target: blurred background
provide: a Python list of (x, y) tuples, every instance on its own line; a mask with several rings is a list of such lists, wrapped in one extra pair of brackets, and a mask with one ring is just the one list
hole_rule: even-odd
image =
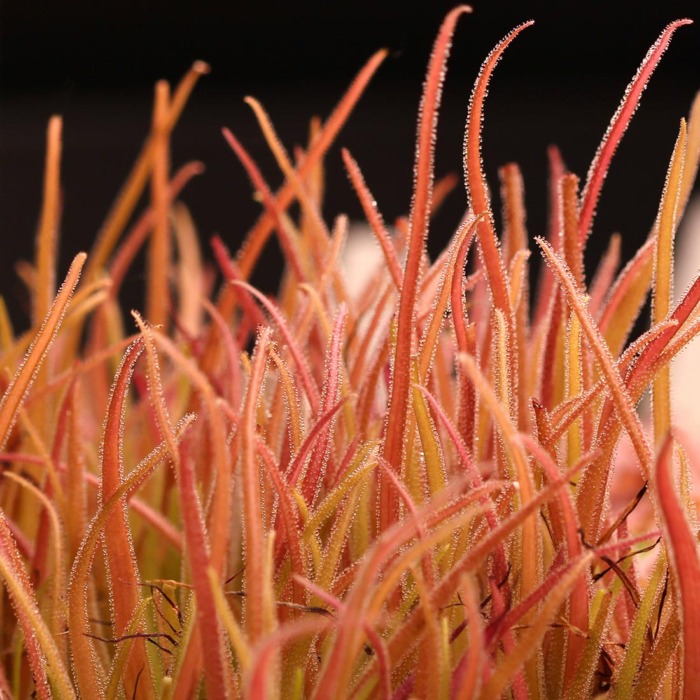
[[(453, 2), (180, 2), (122, 0), (118, 3), (95, 3), (87, 0), (2, 2), (0, 25), (0, 290), (20, 326), (26, 310), (22, 285), (14, 273), (14, 261), (33, 255), (33, 238), (40, 208), (46, 121), (54, 112), (64, 115), (63, 181), (64, 207), (61, 230), (62, 271), (77, 250), (89, 248), (147, 133), (154, 81), (163, 77), (175, 83), (195, 58), (209, 61), (213, 72), (200, 81), (173, 136), (173, 168), (191, 159), (203, 160), (208, 171), (190, 183), (181, 198), (191, 210), (206, 251), (208, 238), (216, 231), (235, 249), (260, 213), (244, 171), (221, 137), (221, 126), (229, 126), (254, 156), (273, 187), (282, 180), (243, 96), (255, 95), (267, 109), (288, 149), (306, 142), (310, 116), (327, 116), (359, 68), (376, 49), (386, 46), (391, 52), (327, 158), (328, 186), (324, 213), (330, 222), (340, 211), (359, 219), (362, 213), (342, 168), (339, 145), (348, 146), (359, 163), (387, 221), (407, 212), (410, 202), (416, 117), (424, 71), (438, 26)], [(537, 22), (516, 40), (497, 69), (486, 105), (484, 157), (488, 181), (497, 190), (497, 167), (512, 160), (520, 163), (525, 179), (530, 236), (546, 233), (547, 145), (558, 144), (570, 169), (584, 177), (597, 145), (627, 85), (650, 46), (669, 20), (700, 13), (699, 2), (655, 3), (643, 11), (639, 2), (538, 3), (474, 0), (474, 14), (460, 19), (449, 67), (438, 133), (437, 175), (461, 171), (463, 134), (470, 91), (482, 60), (503, 35), (527, 18)], [(700, 25), (680, 28), (653, 79), (615, 159), (599, 207), (588, 261), (593, 265), (612, 232), (621, 232), (626, 257), (638, 247), (653, 223), (680, 117), (685, 116), (700, 84)], [(459, 220), (466, 204), (463, 186), (451, 195), (431, 229), (430, 251), (439, 251)], [(254, 282), (271, 292), (277, 285), (280, 256), (272, 245)]]

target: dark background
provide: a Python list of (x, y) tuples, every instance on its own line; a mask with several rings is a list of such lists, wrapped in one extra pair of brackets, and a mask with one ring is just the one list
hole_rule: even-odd
[[(0, 29), (1, 110), (0, 115), (0, 289), (20, 324), (23, 312), (22, 287), (13, 270), (15, 259), (31, 257), (40, 204), (46, 121), (53, 112), (64, 115), (63, 183), (64, 209), (61, 231), (62, 271), (75, 251), (89, 247), (148, 130), (153, 82), (164, 77), (175, 83), (195, 58), (211, 63), (212, 73), (201, 80), (173, 137), (173, 167), (193, 158), (205, 161), (208, 171), (189, 185), (182, 198), (192, 211), (204, 243), (216, 231), (235, 249), (259, 212), (243, 169), (223, 141), (219, 128), (229, 125), (256, 158), (272, 186), (282, 181), (243, 97), (251, 93), (265, 104), (287, 148), (306, 140), (309, 116), (327, 116), (358, 69), (378, 47), (392, 50), (328, 157), (328, 194), (324, 213), (329, 221), (340, 211), (359, 218), (361, 211), (343, 171), (338, 145), (348, 146), (358, 160), (387, 221), (409, 210), (415, 123), (424, 70), (439, 23), (453, 3), (164, 2), (34, 2), (2, 2)], [(437, 174), (461, 170), (462, 141), (469, 94), (482, 60), (503, 35), (525, 19), (537, 22), (517, 39), (498, 67), (486, 105), (484, 154), (487, 176), (495, 188), (497, 166), (510, 161), (520, 162), (524, 174), (531, 236), (546, 232), (546, 145), (558, 143), (570, 168), (584, 177), (598, 143), (626, 87), (650, 45), (669, 21), (686, 15), (700, 20), (700, 1), (644, 4), (637, 2), (539, 3), (475, 1), (473, 14), (460, 20), (450, 61), (439, 128)], [(613, 230), (623, 233), (625, 255), (631, 255), (652, 226), (678, 126), (700, 85), (700, 25), (680, 28), (654, 77), (614, 162), (599, 206), (590, 255), (591, 264)], [(457, 189), (431, 229), (431, 251), (437, 251), (454, 228), (465, 206), (464, 189)], [(273, 246), (254, 282), (273, 290), (278, 258)]]

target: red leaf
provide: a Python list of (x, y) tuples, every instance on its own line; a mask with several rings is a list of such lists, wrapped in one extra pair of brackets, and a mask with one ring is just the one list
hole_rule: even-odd
[(672, 474), (673, 450), (673, 437), (671, 433), (666, 439), (659, 455), (655, 475), (656, 488), (665, 532), (664, 539), (669, 556), (669, 560), (680, 593), (679, 602), (683, 631), (683, 697), (687, 700), (700, 697), (700, 663), (698, 663), (698, 652), (700, 646), (700, 560), (697, 541), (676, 491)]
[(649, 50), (637, 72), (627, 88), (622, 102), (613, 116), (590, 167), (581, 201), (579, 225), (579, 234), (582, 246), (589, 234), (602, 185), (607, 174), (612, 157), (630, 122), (637, 108), (643, 92), (652, 74), (669, 44), (673, 35), (678, 27), (692, 23), (691, 19), (681, 19), (669, 24)]

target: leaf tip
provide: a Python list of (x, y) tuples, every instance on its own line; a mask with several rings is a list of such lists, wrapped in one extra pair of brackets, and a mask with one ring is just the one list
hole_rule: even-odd
[(211, 66), (206, 62), (202, 60), (196, 60), (192, 66), (192, 70), (196, 73), (200, 75), (208, 75), (211, 71)]

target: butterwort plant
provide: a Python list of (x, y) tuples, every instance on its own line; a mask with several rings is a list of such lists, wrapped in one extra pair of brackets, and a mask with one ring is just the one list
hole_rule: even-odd
[[(522, 177), (515, 163), (499, 169), (502, 225), (498, 231), (481, 152), (483, 104), (498, 62), (531, 23), (513, 28), (486, 58), (472, 89), (464, 143), (465, 212), (445, 250), (432, 261), (425, 252), (432, 216), (458, 180), (433, 175), (439, 101), (453, 32), (470, 8), (462, 5), (445, 16), (430, 57), (418, 119), (414, 185), (408, 213), (388, 228), (361, 170), (362, 155), (331, 148), (386, 52), (371, 56), (327, 120), (312, 119), (309, 142), (289, 154), (260, 102), (246, 98), (284, 178), (275, 192), (235, 133), (222, 134), (249, 177), (263, 211), (235, 254), (219, 236), (210, 240), (213, 264), (207, 263), (180, 192), (204, 167), (196, 162), (170, 169), (171, 132), (206, 64), (197, 62), (173, 90), (165, 81), (156, 84), (152, 128), (89, 254), (76, 254), (60, 287), (56, 284), (60, 196), (61, 118), (49, 120), (43, 197), (34, 260), (17, 265), (31, 296), (30, 331), (15, 335), (4, 301), (0, 307), (1, 356), (0, 459), (1, 693), (15, 698), (477, 698), (700, 698), (700, 568), (690, 447), (671, 421), (670, 362), (700, 331), (700, 278), (673, 304), (673, 240), (691, 192), (700, 154), (700, 100), (680, 124), (650, 236), (630, 261), (622, 261), (619, 236), (612, 237), (595, 275), (584, 268), (584, 248), (596, 231), (595, 210), (612, 158), (658, 62), (685, 18), (663, 28), (632, 79), (583, 180), (568, 170), (557, 148), (550, 148), (550, 223), (547, 238), (527, 239)], [(325, 158), (341, 158), (382, 255), (361, 287), (342, 265), (349, 220), (321, 215)], [(262, 295), (248, 281), (270, 236), (276, 236), (287, 263), (276, 295)], [(118, 294), (141, 247), (146, 247), (146, 288), (143, 312), (121, 313)], [(631, 335), (648, 298), (652, 308), (649, 330)], [(529, 285), (532, 254), (546, 261), (536, 286)], [(615, 471), (624, 445), (635, 470)], [(649, 421), (637, 407), (647, 391), (653, 396)]]

